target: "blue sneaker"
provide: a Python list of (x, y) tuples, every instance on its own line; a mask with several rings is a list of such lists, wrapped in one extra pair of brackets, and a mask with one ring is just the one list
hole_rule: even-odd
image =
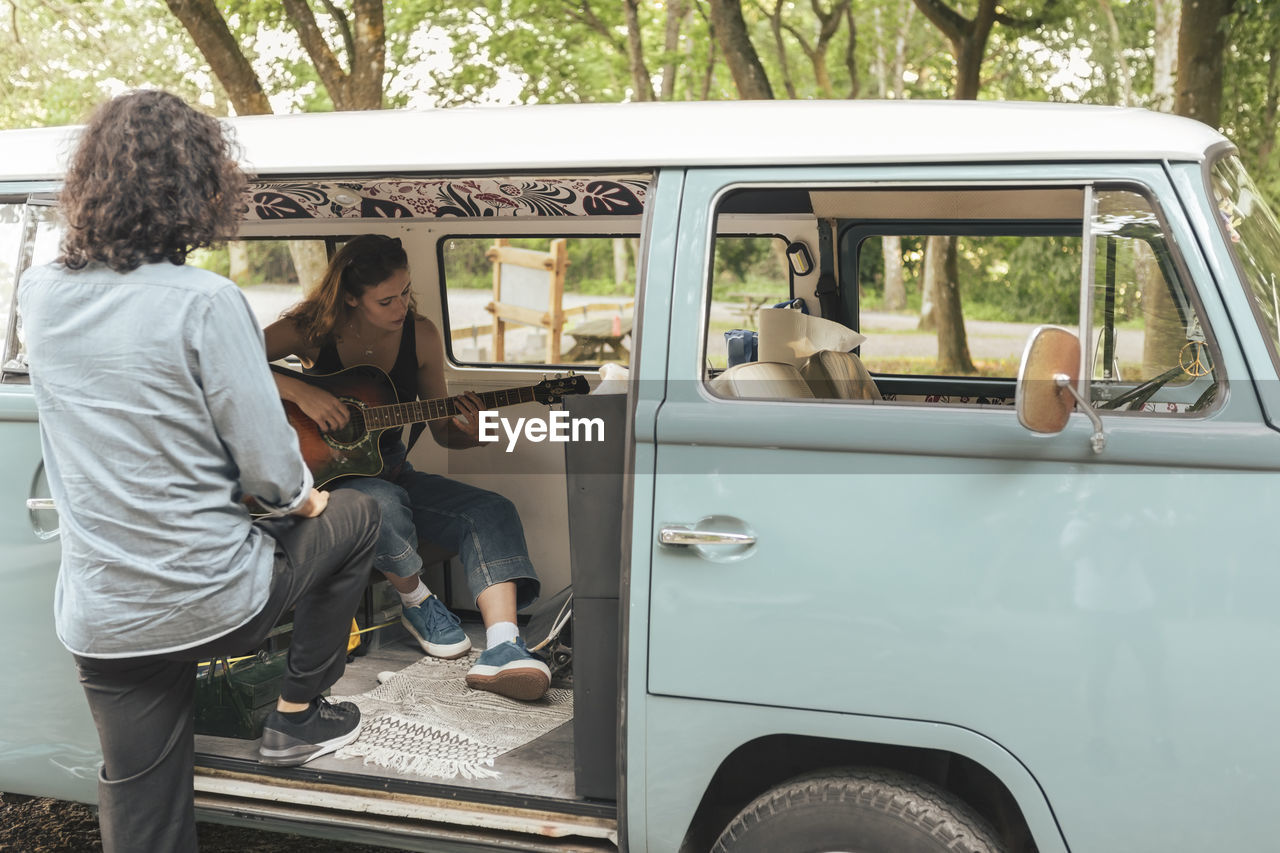
[(401, 622), (428, 655), (443, 659), (456, 659), (466, 654), (471, 648), (471, 641), (461, 627), (459, 618), (445, 607), (436, 596), (432, 595), (416, 606), (403, 608)]
[(547, 666), (529, 652), (523, 640), (518, 637), (514, 640), (505, 642), (483, 652), (468, 672), (466, 679), (467, 686), (475, 689), (491, 691), (510, 698), (526, 701), (537, 700), (544, 695), (550, 685), (550, 672)]

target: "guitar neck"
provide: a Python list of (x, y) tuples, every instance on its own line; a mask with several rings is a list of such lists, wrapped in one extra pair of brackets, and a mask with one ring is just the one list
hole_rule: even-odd
[[(366, 428), (372, 430), (392, 428), (420, 422), (439, 420), (455, 416), (460, 413), (455, 397), (445, 397), (428, 400), (421, 400), (366, 408), (363, 413)], [(534, 385), (478, 393), (485, 409), (493, 409), (516, 404), (534, 401)]]

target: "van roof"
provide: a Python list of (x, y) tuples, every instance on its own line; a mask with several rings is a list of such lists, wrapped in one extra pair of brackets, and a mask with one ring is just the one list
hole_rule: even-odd
[[(558, 172), (641, 170), (662, 166), (821, 164), (860, 162), (952, 162), (1123, 159), (1199, 160), (1224, 137), (1199, 121), (1137, 109), (1057, 103), (847, 100), (843, 101), (738, 101), (519, 106), (252, 116), (230, 119), (249, 168), (259, 176), (334, 175), (543, 171)], [(77, 127), (0, 131), (0, 181), (60, 178)]]

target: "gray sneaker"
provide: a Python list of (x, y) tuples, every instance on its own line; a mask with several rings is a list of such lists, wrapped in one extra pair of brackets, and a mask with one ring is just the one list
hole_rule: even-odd
[(471, 648), (471, 641), (461, 627), (459, 618), (449, 610), (434, 594), (416, 606), (403, 608), (401, 622), (428, 655), (443, 659), (456, 659), (466, 654)]
[(259, 749), (259, 763), (274, 766), (294, 766), (303, 764), (315, 758), (335, 751), (355, 739), (360, 729), (360, 710), (355, 704), (348, 702), (333, 704), (323, 697), (317, 697), (313, 702), (311, 714), (302, 722), (293, 722), (273, 708), (265, 721), (263, 737)]

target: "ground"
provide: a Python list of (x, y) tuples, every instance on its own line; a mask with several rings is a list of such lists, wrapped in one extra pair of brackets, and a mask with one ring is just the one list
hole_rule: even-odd
[[(0, 851), (7, 853), (93, 853), (102, 849), (94, 810), (81, 804), (43, 798), (24, 797), (11, 794), (0, 794)], [(365, 846), (354, 847), (348, 844), (233, 827), (201, 823), (198, 827), (200, 853), (387, 853), (388, 848)]]

